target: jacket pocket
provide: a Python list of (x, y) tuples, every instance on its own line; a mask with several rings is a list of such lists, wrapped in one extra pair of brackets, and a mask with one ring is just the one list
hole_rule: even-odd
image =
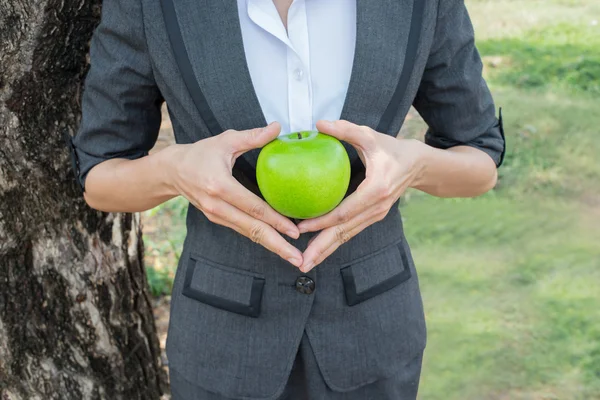
[(353, 306), (379, 295), (395, 287), (408, 280), (412, 276), (403, 240), (400, 240), (360, 259), (351, 262), (343, 266), (340, 270), (345, 293), (346, 301), (349, 306)]
[(183, 287), (182, 294), (187, 297), (220, 309), (255, 318), (260, 315), (262, 296), (265, 280), (262, 275), (221, 265), (192, 254), (188, 262)]

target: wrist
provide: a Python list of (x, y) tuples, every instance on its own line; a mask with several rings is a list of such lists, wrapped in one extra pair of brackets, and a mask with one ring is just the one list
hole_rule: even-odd
[(175, 196), (181, 195), (180, 194), (178, 182), (178, 171), (180, 162), (184, 159), (183, 155), (187, 146), (182, 144), (174, 144), (156, 153), (158, 166), (158, 175), (160, 183), (168, 195)]
[(411, 153), (414, 157), (413, 162), (413, 178), (410, 187), (417, 188), (420, 186), (425, 185), (427, 181), (427, 174), (432, 157), (433, 149), (423, 142), (416, 139), (407, 139), (410, 143), (411, 149)]

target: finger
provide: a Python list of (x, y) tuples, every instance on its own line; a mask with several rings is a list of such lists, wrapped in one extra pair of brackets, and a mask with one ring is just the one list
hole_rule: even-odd
[(333, 210), (322, 216), (301, 221), (298, 227), (300, 233), (320, 231), (329, 227), (346, 223), (371, 207), (379, 200), (376, 195), (375, 190), (371, 189), (368, 181), (363, 181), (356, 191), (346, 198)]
[(299, 237), (300, 232), (297, 226), (291, 220), (277, 212), (265, 202), (234, 179), (224, 181), (223, 187), (217, 195), (227, 202), (254, 218), (262, 221), (268, 224), (283, 234), (295, 239)]
[(273, 122), (267, 126), (243, 131), (228, 130), (224, 132), (219, 136), (225, 145), (235, 157), (237, 157), (246, 152), (253, 149), (262, 147), (278, 137), (281, 130), (281, 125), (277, 122)]
[(316, 236), (303, 253), (303, 263), (300, 269), (304, 272), (308, 272), (330, 255), (341, 245), (345, 243), (368, 226), (378, 221), (379, 210), (373, 206), (369, 211), (364, 213), (347, 223), (330, 227), (324, 230)]
[[(304, 260), (300, 270), (305, 274), (320, 264), (344, 243), (348, 241), (370, 225), (377, 221), (376, 219), (369, 219), (356, 226), (346, 233), (340, 233), (340, 231), (336, 231), (336, 227), (332, 227), (325, 230), (315, 237), (315, 239), (311, 245), (306, 249), (303, 255)], [(343, 240), (339, 239), (340, 234), (343, 235)]]
[(269, 225), (243, 212), (232, 205), (219, 199), (212, 208), (210, 213), (212, 218), (218, 218), (227, 222), (231, 228), (235, 229), (239, 233), (245, 236), (286, 260), (297, 267), (301, 266), (303, 258), (302, 254), (299, 250), (289, 243)]
[(321, 132), (347, 142), (354, 146), (367, 151), (372, 149), (375, 145), (374, 141), (375, 141), (374, 131), (368, 127), (360, 126), (345, 120), (331, 121), (321, 120), (316, 123), (317, 129)]
[(257, 220), (253, 220), (257, 223), (264, 225), (250, 228), (248, 228), (248, 224), (252, 224), (252, 218), (235, 207), (220, 199), (205, 199), (202, 203), (205, 205), (201, 205), (194, 198), (188, 198), (193, 205), (204, 213), (211, 222), (230, 228), (258, 243), (272, 252), (277, 254), (298, 268), (302, 263), (302, 255), (300, 251), (286, 241), (275, 231), (267, 225)]
[(317, 260), (324, 259), (333, 253), (334, 249), (329, 251), (333, 244), (329, 230), (324, 230), (312, 239), (311, 242), (303, 253), (303, 262), (299, 269), (303, 272), (308, 272), (314, 268), (317, 264)]
[[(217, 224), (225, 226), (235, 231), (244, 236), (248, 237), (247, 233), (245, 229), (226, 220), (217, 216), (213, 216), (211, 221)], [(280, 252), (267, 245), (262, 245), (267, 249), (272, 252), (279, 255), (282, 258), (289, 262), (296, 267), (299, 267), (302, 263), (302, 259), (301, 255), (299, 256), (293, 256), (287, 257)]]

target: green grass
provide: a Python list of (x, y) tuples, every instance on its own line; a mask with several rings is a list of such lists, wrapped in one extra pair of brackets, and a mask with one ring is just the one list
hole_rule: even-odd
[(559, 91), (525, 91), (507, 87), (497, 87), (494, 91), (496, 104), (503, 106), (507, 139), (507, 151), (503, 167), (499, 169), (500, 182), (499, 187), (500, 195), (528, 196), (535, 192), (550, 196), (580, 196), (590, 191), (597, 190), (600, 177), (600, 163), (598, 159), (600, 152), (600, 105), (594, 97), (584, 94), (579, 96)]
[(514, 399), (600, 399), (600, 163), (597, 158), (600, 152), (600, 26), (591, 23), (600, 17), (600, 1), (475, 1), (467, 1), (479, 36), (478, 46), (484, 58), (487, 78), (498, 105), (503, 106), (508, 150), (497, 190), (478, 199), (437, 199), (412, 191), (403, 207), (407, 235), (419, 269), (429, 333), (420, 397), (425, 400)]
[(173, 281), (186, 233), (185, 219), (188, 203), (183, 197), (177, 197), (143, 214), (144, 228), (145, 262), (148, 281), (153, 296), (170, 295)]
[(568, 24), (574, 26), (592, 26), (596, 20), (600, 26), (600, 2), (593, 0), (465, 0), (475, 27), (476, 37), (479, 42), (496, 38), (516, 38), (527, 39), (527, 33), (533, 29), (542, 29), (549, 28), (562, 24)]
[[(600, 95), (600, 28), (600, 24), (583, 26), (563, 23), (558, 25), (541, 29), (536, 29), (525, 32), (524, 37), (510, 38), (497, 38), (479, 42), (478, 47), (483, 56), (497, 56), (493, 63), (489, 63), (491, 80), (504, 85), (509, 85), (519, 88), (546, 88), (588, 92), (594, 95)], [(502, 69), (502, 63), (508, 64)]]
[[(600, 400), (600, 0), (467, 0), (486, 68), (485, 73), (498, 106), (503, 106), (507, 139), (507, 153), (497, 189), (479, 199), (437, 199), (414, 190), (407, 193), (401, 206), (408, 239), (419, 270), (429, 334), (420, 393), (421, 400), (535, 400), (539, 399)], [(184, 214), (187, 202), (179, 198), (145, 214), (148, 276), (154, 295), (168, 293), (185, 234)], [(414, 118), (407, 124), (406, 135), (422, 135), (423, 123)]]
[[(586, 222), (580, 208), (571, 203), (532, 197), (518, 202), (503, 196), (489, 195), (478, 199), (447, 200), (428, 197), (409, 202), (403, 208), (406, 231), (419, 271), (428, 324), (429, 335), (421, 391), (421, 399), (443, 399), (522, 398), (591, 399), (600, 398), (600, 262), (600, 225)], [(542, 392), (552, 397), (541, 397)]]

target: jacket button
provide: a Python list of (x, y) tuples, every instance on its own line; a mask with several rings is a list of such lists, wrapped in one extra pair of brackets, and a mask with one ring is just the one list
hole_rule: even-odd
[(307, 276), (301, 276), (297, 278), (295, 286), (297, 291), (303, 294), (311, 294), (314, 292), (315, 288), (315, 284), (314, 280)]

